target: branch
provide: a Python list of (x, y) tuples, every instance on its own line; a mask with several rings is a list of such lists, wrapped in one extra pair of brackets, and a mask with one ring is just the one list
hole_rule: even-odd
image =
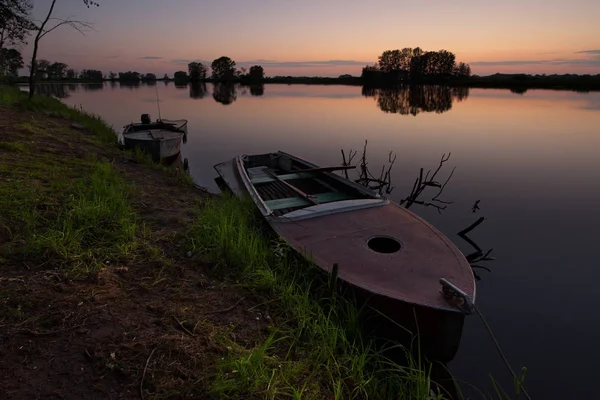
[(434, 208), (441, 214), (441, 211), (445, 210), (447, 207), (447, 205), (442, 206), (432, 203), (415, 200), (412, 204), (416, 204), (421, 205), (425, 207), (430, 207), (430, 206)]
[(43, 31), (43, 32), (39, 37), (39, 39), (43, 38), (46, 35), (59, 27), (64, 25), (68, 25), (80, 33), (85, 36), (85, 30), (91, 30), (96, 31), (89, 23), (83, 21), (75, 20), (64, 20), (56, 18), (51, 19), (59, 22), (51, 28)]
[[(445, 163), (449, 160), (451, 153), (444, 153), (441, 158), (437, 168), (433, 173), (429, 169), (423, 178), (423, 168), (420, 169), (419, 176), (414, 184), (410, 194), (405, 198), (400, 201), (400, 204), (405, 206), (405, 208), (409, 208), (414, 204), (426, 205), (424, 202), (417, 202), (417, 200), (427, 187), (436, 187), (440, 189), (436, 195), (430, 201), (436, 201), (443, 204), (450, 204), (453, 202), (439, 200), (439, 196), (440, 196), (453, 175), (455, 167), (443, 185), (436, 181), (435, 179)], [(438, 211), (445, 209), (445, 207), (439, 207)]]

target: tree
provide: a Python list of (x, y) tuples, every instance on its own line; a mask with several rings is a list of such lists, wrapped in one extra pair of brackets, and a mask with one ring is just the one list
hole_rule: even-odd
[(249, 77), (254, 80), (260, 80), (264, 79), (264, 70), (262, 66), (258, 65), (255, 65), (249, 68)]
[(47, 75), (47, 71), (49, 66), (50, 66), (50, 62), (46, 60), (37, 60), (35, 64), (36, 64), (35, 68), (36, 72), (35, 77), (41, 80), (46, 79)]
[(213, 79), (220, 80), (228, 80), (233, 79), (236, 75), (236, 71), (235, 67), (236, 63), (228, 57), (223, 56), (214, 60), (211, 65)]
[(80, 79), (84, 80), (93, 81), (102, 81), (103, 79), (103, 74), (101, 71), (97, 70), (85, 70), (85, 69), (81, 71), (80, 75)]
[(112, 71), (110, 71), (109, 76), (108, 76), (111, 81), (115, 81), (117, 78), (117, 74)]
[(247, 70), (245, 67), (241, 67), (240, 70), (236, 70), (234, 73), (234, 76), (237, 78), (247, 77)]
[(469, 65), (464, 63), (465, 62), (461, 62), (456, 66), (455, 71), (455, 75), (459, 77), (469, 77), (471, 74), (471, 70)]
[(370, 81), (379, 79), (381, 76), (381, 71), (378, 64), (373, 64), (375, 65), (367, 65), (362, 69), (361, 78), (362, 79), (366, 81)]
[(178, 71), (174, 73), (174, 80), (177, 81), (181, 82), (182, 81), (186, 81), (188, 80), (188, 76), (187, 72), (183, 71)]
[(13, 78), (17, 78), (19, 69), (23, 68), (24, 64), (23, 59), (21, 54), (18, 50), (14, 49), (10, 49), (2, 48), (0, 51), (0, 75), (4, 75)]
[(30, 0), (0, 0), (0, 50), (8, 46), (12, 46), (24, 43), (30, 31), (36, 28), (35, 24), (30, 20), (30, 13), (33, 7)]
[(189, 79), (193, 82), (195, 82), (206, 79), (207, 71), (208, 70), (206, 66), (205, 67), (202, 63), (196, 62), (192, 62), (188, 64)]
[(157, 79), (155, 74), (151, 73), (146, 73), (141, 79), (144, 81), (156, 81)]
[[(40, 41), (44, 36), (63, 25), (68, 25), (82, 34), (84, 34), (84, 29), (91, 29), (91, 26), (86, 22), (68, 19), (61, 19), (51, 18), (56, 4), (57, 0), (53, 0), (46, 16), (39, 27), (36, 27), (37, 32), (34, 41), (33, 53), (32, 53), (30, 74), (29, 79), (29, 96), (30, 100), (34, 96), (35, 90), (35, 79), (37, 55)], [(99, 6), (99, 4), (91, 0), (82, 0), (85, 5), (89, 8), (91, 6)], [(54, 25), (50, 28), (46, 28), (50, 20), (54, 20)]]
[(56, 63), (49, 64), (46, 70), (48, 79), (59, 80), (63, 79), (65, 76), (66, 70), (68, 66), (66, 64), (58, 62), (54, 62)]
[(66, 72), (66, 78), (70, 80), (73, 80), (77, 78), (78, 74), (74, 69), (68, 69)]
[[(407, 48), (400, 50), (386, 50), (378, 57), (378, 63), (374, 66), (367, 66), (363, 68), (362, 79), (366, 81), (374, 81), (384, 78), (388, 80), (395, 80), (409, 78), (413, 81), (426, 78), (448, 78), (459, 73), (455, 56), (452, 52), (446, 50), (434, 51), (425, 51), (419, 47), (413, 48)], [(466, 65), (459, 70), (461, 74), (470, 73), (470, 68)]]
[(379, 68), (382, 72), (387, 73), (394, 72), (400, 70), (400, 61), (401, 55), (399, 50), (386, 50), (379, 56), (378, 61)]
[(140, 73), (133, 71), (134, 72), (130, 71), (123, 73), (119, 73), (119, 78), (117, 78), (121, 81), (134, 82), (138, 82), (140, 79)]
[(168, 81), (169, 79), (168, 74), (165, 73), (163, 79), (164, 81)]

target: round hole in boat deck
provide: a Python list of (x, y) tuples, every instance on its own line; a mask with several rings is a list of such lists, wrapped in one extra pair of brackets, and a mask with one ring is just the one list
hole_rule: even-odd
[(376, 252), (386, 254), (398, 252), (401, 248), (401, 243), (397, 239), (387, 236), (376, 236), (368, 240), (367, 244), (370, 249)]

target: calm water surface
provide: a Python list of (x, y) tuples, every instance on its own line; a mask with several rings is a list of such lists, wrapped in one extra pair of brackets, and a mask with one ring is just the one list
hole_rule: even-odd
[[(368, 162), (376, 172), (387, 161), (390, 150), (398, 155), (392, 174), (395, 188), (390, 197), (397, 201), (408, 195), (420, 167), (435, 169), (443, 152), (452, 154), (439, 179), (443, 181), (454, 167), (457, 168), (442, 197), (453, 202), (440, 216), (435, 209), (416, 206), (412, 208), (451, 238), (467, 254), (474, 249), (455, 234), (483, 215), (487, 220), (468, 235), (484, 250), (492, 248), (496, 261), (482, 263), (492, 271), (478, 270), (477, 301), (514, 369), (528, 368), (526, 387), (534, 399), (600, 398), (597, 342), (600, 337), (600, 259), (596, 247), (600, 238), (600, 93), (531, 90), (522, 95), (505, 90), (450, 90), (431, 88), (401, 92), (364, 90), (360, 87), (336, 86), (270, 85), (252, 88), (174, 86), (160, 82), (157, 86), (122, 87), (114, 85), (46, 87), (69, 103), (101, 115), (117, 129), (138, 119), (143, 112), (158, 118), (155, 89), (159, 91), (162, 118), (189, 120), (188, 143), (183, 147), (196, 183), (216, 192), (214, 164), (242, 153), (284, 150), (324, 166), (341, 163), (341, 150), (360, 149), (368, 139)], [(483, 325), (475, 314), (467, 318), (458, 355), (449, 365), (457, 378), (488, 390), (490, 373), (510, 389), (511, 381)], [(474, 201), (481, 200), (478, 212), (471, 212)]]

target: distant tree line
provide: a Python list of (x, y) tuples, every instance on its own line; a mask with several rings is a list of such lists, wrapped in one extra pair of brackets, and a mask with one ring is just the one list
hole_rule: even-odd
[(418, 47), (416, 48), (404, 48), (401, 50), (386, 50), (379, 56), (376, 64), (363, 67), (361, 78), (365, 81), (386, 81), (390, 82), (399, 81), (409, 81), (446, 80), (453, 77), (464, 78), (468, 78), (471, 74), (471, 70), (469, 65), (462, 62), (457, 64), (455, 55), (451, 52), (446, 50), (434, 51), (425, 51)]
[(187, 71), (177, 71), (174, 75), (174, 80), (179, 81), (189, 81), (194, 82), (210, 80), (215, 81), (262, 81), (265, 77), (263, 66), (257, 65), (251, 66), (249, 70), (243, 67), (238, 70), (236, 67), (236, 62), (230, 58), (225, 56), (221, 56), (213, 61), (210, 66), (211, 74), (209, 75), (209, 67), (199, 62), (189, 62)]

